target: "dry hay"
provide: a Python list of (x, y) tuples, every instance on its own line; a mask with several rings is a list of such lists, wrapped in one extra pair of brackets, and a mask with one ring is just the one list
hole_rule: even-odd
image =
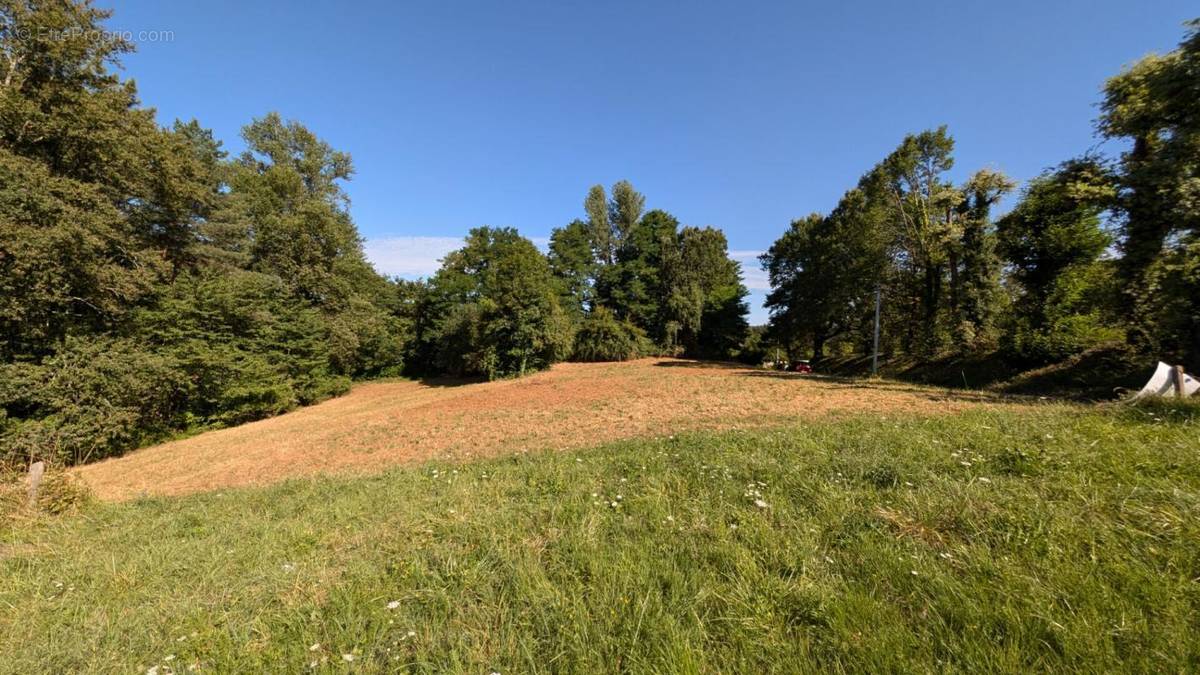
[(372, 472), (395, 464), (439, 458), (466, 459), (519, 451), (580, 447), (623, 438), (669, 434), (687, 430), (757, 427), (840, 415), (936, 415), (996, 401), (993, 397), (891, 383), (850, 382), (722, 364), (669, 359), (645, 359), (627, 363), (565, 364), (523, 379), (484, 383), (392, 381), (361, 384), (345, 396), (270, 419), (153, 446), (75, 470), (102, 500), (123, 500), (143, 495), (183, 494), (230, 486), (263, 485), (289, 478), (323, 473)]

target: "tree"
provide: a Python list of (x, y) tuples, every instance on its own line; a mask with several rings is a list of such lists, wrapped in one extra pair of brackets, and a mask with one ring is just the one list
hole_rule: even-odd
[(249, 250), (251, 268), (277, 274), (289, 282), (298, 295), (311, 302), (333, 307), (348, 303), (350, 291), (334, 270), (340, 258), (362, 259), (361, 242), (346, 209), (347, 198), (339, 183), (352, 175), (350, 156), (334, 150), (297, 122), (284, 122), (278, 114), (271, 113), (243, 128), (243, 135), (248, 148), (237, 160), (231, 182), (231, 198), (240, 217), (247, 222), (252, 235)]
[(587, 216), (587, 223), (595, 258), (601, 264), (610, 265), (614, 262), (617, 245), (612, 225), (610, 219), (610, 209), (604, 189), (602, 185), (594, 185), (589, 191), (584, 202), (584, 209)]
[(942, 306), (946, 268), (950, 261), (950, 242), (956, 238), (954, 210), (962, 201), (961, 194), (942, 177), (953, 167), (953, 140), (943, 126), (936, 129), (906, 136), (899, 147), (879, 164), (871, 181), (886, 193), (892, 210), (896, 246), (900, 254), (897, 261), (913, 291), (920, 320), (915, 346), (920, 353), (931, 355), (939, 350), (946, 336), (939, 330), (939, 311)]
[(350, 161), (300, 125), (270, 114), (245, 128), (248, 151), (231, 162), (213, 134), (194, 120), (165, 129), (155, 123), (153, 110), (141, 107), (133, 83), (121, 81), (112, 69), (133, 46), (102, 27), (109, 14), (83, 2), (0, 2), (0, 372), (0, 463), (35, 457), (71, 462), (115, 453), (183, 428), (239, 423), (346, 390), (350, 377), (398, 372), (411, 328), (393, 286), (366, 263), (340, 182), (351, 176)]
[(564, 227), (553, 229), (550, 238), (548, 260), (553, 274), (562, 282), (564, 294), (563, 299), (564, 307), (578, 316), (588, 310), (594, 302), (594, 282), (597, 266), (592, 247), (592, 237), (588, 224), (580, 220), (576, 219)]
[(626, 180), (621, 180), (614, 184), (611, 189), (612, 198), (609, 204), (609, 221), (613, 229), (615, 250), (619, 251), (625, 244), (634, 229), (640, 221), (644, 210), (645, 200), (644, 196), (635, 190), (630, 182)]
[[(1191, 363), (1200, 363), (1200, 352), (1157, 324), (1162, 317), (1147, 312), (1153, 305), (1145, 303), (1154, 285), (1157, 293), (1185, 289), (1186, 285), (1160, 286), (1150, 278), (1152, 268), (1170, 258), (1175, 269), (1188, 268), (1187, 258), (1196, 252), (1189, 244), (1200, 232), (1200, 114), (1195, 103), (1200, 97), (1200, 19), (1189, 22), (1186, 36), (1177, 49), (1165, 55), (1149, 55), (1105, 83), (1098, 128), (1105, 137), (1127, 139), (1130, 148), (1121, 154), (1115, 207), (1120, 219), (1120, 274), (1124, 287), (1121, 308), (1135, 342), (1150, 350), (1186, 354)], [(1167, 302), (1191, 315), (1199, 312), (1200, 302), (1195, 296)]]
[(773, 287), (765, 302), (771, 314), (769, 337), (773, 342), (787, 346), (790, 352), (798, 351), (806, 340), (813, 360), (824, 359), (827, 344), (837, 338), (852, 335), (872, 306), (873, 293), (887, 277), (887, 256), (889, 231), (885, 225), (886, 205), (870, 198), (872, 174), (867, 174), (860, 187), (846, 193), (828, 218), (815, 213), (793, 222), (790, 228), (760, 259)]
[(1014, 306), (1009, 340), (1011, 351), (1035, 360), (1049, 360), (1074, 353), (1112, 335), (1105, 327), (1104, 301), (1094, 292), (1104, 271), (1097, 267), (1099, 258), (1112, 241), (1102, 227), (1101, 215), (1114, 196), (1113, 177), (1097, 160), (1087, 157), (1070, 161), (1030, 181), (1016, 207), (997, 223), (998, 252), (1009, 265), (1018, 293)]
[(961, 237), (953, 257), (957, 259), (951, 268), (952, 278), (952, 306), (957, 315), (956, 341), (964, 351), (983, 351), (993, 346), (996, 338), (994, 331), (1000, 293), (1001, 262), (996, 251), (996, 238), (990, 218), (991, 207), (1004, 195), (1015, 188), (1015, 183), (1003, 174), (985, 169), (977, 172), (969, 179), (962, 190), (964, 201), (960, 207)]
[(581, 323), (575, 335), (572, 358), (577, 361), (621, 361), (636, 358), (646, 351), (646, 337), (644, 331), (631, 323), (619, 321), (607, 307), (600, 306), (590, 313)]
[(434, 316), (429, 337), (438, 343), (437, 362), (455, 374), (481, 374), (491, 379), (543, 369), (568, 355), (572, 338), (569, 321), (559, 305), (559, 287), (551, 272), (548, 261), (529, 240), (520, 236), (514, 228), (474, 228), (466, 239), (464, 247), (447, 255), (440, 270), (430, 281), (430, 299), (426, 306)]
[[(663, 252), (663, 286), (666, 295), (665, 306), (666, 323), (672, 330), (668, 347), (680, 346), (689, 356), (725, 358), (734, 355), (730, 352), (744, 340), (748, 327), (745, 316), (748, 311), (744, 298), (748, 293), (742, 283), (738, 264), (728, 258), (726, 238), (721, 231), (713, 228), (684, 227), (679, 234), (677, 246)], [(711, 326), (705, 331), (706, 320)]]
[(111, 329), (135, 306), (149, 298), (155, 284), (183, 267), (192, 238), (195, 204), (207, 196), (202, 167), (187, 149), (186, 137), (155, 125), (153, 111), (138, 108), (136, 89), (108, 71), (133, 45), (100, 29), (109, 13), (80, 2), (27, 3), (0, 1), (0, 209), (6, 226), (0, 230), (0, 285), (0, 357), (40, 358), (52, 352), (57, 341), (72, 333)]
[(630, 228), (617, 254), (616, 263), (605, 269), (598, 290), (604, 304), (613, 310), (619, 318), (633, 323), (660, 340), (665, 336), (662, 324), (662, 300), (665, 294), (662, 279), (663, 249), (677, 245), (678, 221), (667, 212), (657, 209), (648, 213)]

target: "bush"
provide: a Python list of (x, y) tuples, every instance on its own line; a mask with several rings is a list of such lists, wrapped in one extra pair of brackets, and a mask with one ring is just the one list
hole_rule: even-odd
[(363, 298), (355, 297), (350, 300), (348, 309), (335, 314), (329, 319), (329, 336), (330, 362), (334, 372), (347, 375), (398, 375), (402, 368), (406, 329), (402, 321)]
[(649, 345), (644, 331), (630, 323), (618, 321), (611, 311), (602, 306), (595, 308), (584, 320), (574, 338), (573, 360), (593, 362), (602, 361), (621, 361), (637, 358), (648, 352)]
[(278, 276), (253, 272), (229, 271), (220, 274), (180, 276), (156, 306), (138, 313), (133, 330), (176, 360), (187, 375), (187, 426), (230, 425), (267, 417), (344, 392), (348, 387), (348, 378), (333, 371), (342, 368), (357, 371), (368, 366), (383, 369), (377, 359), (376, 337), (363, 338), (363, 326), (376, 318), (360, 306), (327, 322), (321, 313), (296, 301)]
[[(55, 515), (73, 511), (91, 499), (91, 492), (80, 480), (60, 469), (51, 466), (44, 474), (38, 489), (35, 511)], [(23, 471), (11, 470), (0, 473), (0, 524), (23, 514), (29, 514), (27, 474)]]
[(0, 463), (10, 466), (41, 460), (66, 464), (95, 460), (116, 454), (178, 427), (182, 418), (183, 394), (187, 389), (186, 376), (175, 359), (148, 351), (131, 340), (104, 338), (81, 339), (68, 338), (56, 354), (39, 365), (17, 364), (6, 366), (0, 406), (30, 419), (8, 423), (0, 450)]

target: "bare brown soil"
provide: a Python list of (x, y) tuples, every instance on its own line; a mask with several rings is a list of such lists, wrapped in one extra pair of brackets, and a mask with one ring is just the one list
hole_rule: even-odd
[(396, 464), (440, 458), (465, 459), (529, 450), (574, 448), (628, 437), (662, 435), (688, 430), (760, 427), (840, 415), (935, 415), (998, 402), (997, 398), (894, 383), (849, 382), (721, 364), (669, 359), (644, 359), (636, 362), (556, 365), (552, 370), (517, 380), (483, 383), (393, 381), (361, 384), (342, 397), (277, 417), (141, 449), (122, 457), (77, 468), (76, 473), (104, 500), (123, 500), (143, 495), (177, 495), (224, 487), (268, 484), (288, 478), (324, 473), (373, 472)]

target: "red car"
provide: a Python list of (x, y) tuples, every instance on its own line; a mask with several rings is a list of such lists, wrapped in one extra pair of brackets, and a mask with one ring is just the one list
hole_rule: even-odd
[(788, 369), (788, 371), (806, 374), (811, 374), (813, 370), (809, 361), (807, 360), (801, 360), (791, 363)]

